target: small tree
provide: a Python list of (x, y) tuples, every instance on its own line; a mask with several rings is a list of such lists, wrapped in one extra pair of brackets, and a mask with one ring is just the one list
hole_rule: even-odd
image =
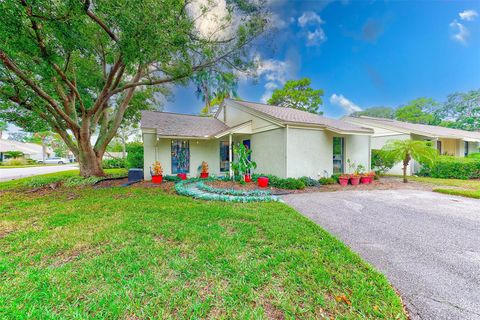
[(257, 168), (256, 162), (250, 160), (250, 156), (252, 151), (243, 144), (237, 143), (239, 144), (235, 145), (233, 150), (235, 155), (237, 155), (237, 159), (232, 165), (232, 169), (238, 172), (240, 176), (241, 174), (241, 178), (244, 182), (245, 174), (249, 173), (251, 169)]
[(394, 159), (395, 163), (402, 162), (403, 164), (403, 182), (406, 183), (408, 182), (407, 177), (407, 168), (409, 164), (411, 159), (430, 164), (433, 164), (434, 160), (435, 160), (437, 155), (437, 151), (430, 146), (428, 144), (426, 141), (422, 141), (414, 140), (406, 139), (408, 140), (394, 140), (388, 141), (386, 145), (381, 149), (384, 151), (393, 159)]
[(322, 89), (316, 90), (310, 87), (312, 81), (308, 78), (304, 78), (299, 80), (291, 80), (286, 82), (283, 88), (277, 89), (273, 92), (272, 96), (268, 101), (269, 104), (306, 111), (313, 113), (322, 114), (318, 109), (323, 102), (321, 97), (322, 97), (324, 93)]

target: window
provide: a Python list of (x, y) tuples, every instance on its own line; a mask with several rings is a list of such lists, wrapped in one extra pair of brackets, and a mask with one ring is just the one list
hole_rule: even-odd
[(345, 172), (344, 171), (344, 138), (342, 137), (334, 137), (333, 140), (333, 174), (337, 174)]
[(437, 148), (438, 153), (441, 155), (442, 153), (442, 141), (437, 140), (436, 146)]
[(220, 172), (225, 172), (229, 171), (229, 142), (227, 141), (220, 141)]
[(189, 141), (187, 140), (172, 140), (171, 145), (171, 166), (172, 174), (185, 173), (189, 173), (190, 164), (190, 160)]
[(469, 153), (469, 145), (468, 141), (464, 141), (464, 156), (467, 157)]

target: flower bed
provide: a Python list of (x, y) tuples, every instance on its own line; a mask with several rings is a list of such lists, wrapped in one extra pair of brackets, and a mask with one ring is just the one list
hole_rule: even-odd
[[(178, 194), (188, 196), (197, 199), (213, 201), (240, 202), (261, 202), (280, 201), (279, 197), (263, 193), (258, 193), (261, 190), (257, 190), (258, 192), (252, 192), (256, 190), (244, 191), (230, 189), (226, 189), (219, 191), (223, 189), (214, 188), (206, 185), (199, 179), (190, 179), (175, 183), (175, 189)], [(212, 188), (214, 192), (206, 191)], [(204, 189), (202, 190), (202, 185)]]

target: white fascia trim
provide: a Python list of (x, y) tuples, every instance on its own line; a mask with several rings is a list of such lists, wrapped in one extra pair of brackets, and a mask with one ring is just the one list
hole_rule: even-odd
[(154, 134), (156, 133), (156, 129), (150, 128), (141, 128), (142, 133), (147, 134)]

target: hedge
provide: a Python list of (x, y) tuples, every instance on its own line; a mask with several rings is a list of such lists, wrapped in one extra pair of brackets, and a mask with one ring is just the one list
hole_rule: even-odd
[(422, 168), (418, 175), (429, 176), (434, 178), (438, 178), (467, 179), (480, 179), (480, 160), (472, 158), (464, 158), (449, 156), (439, 156), (433, 165), (422, 164)]
[(135, 142), (127, 144), (126, 148), (127, 154), (127, 167), (130, 168), (144, 168), (144, 153), (143, 144), (138, 142)]

